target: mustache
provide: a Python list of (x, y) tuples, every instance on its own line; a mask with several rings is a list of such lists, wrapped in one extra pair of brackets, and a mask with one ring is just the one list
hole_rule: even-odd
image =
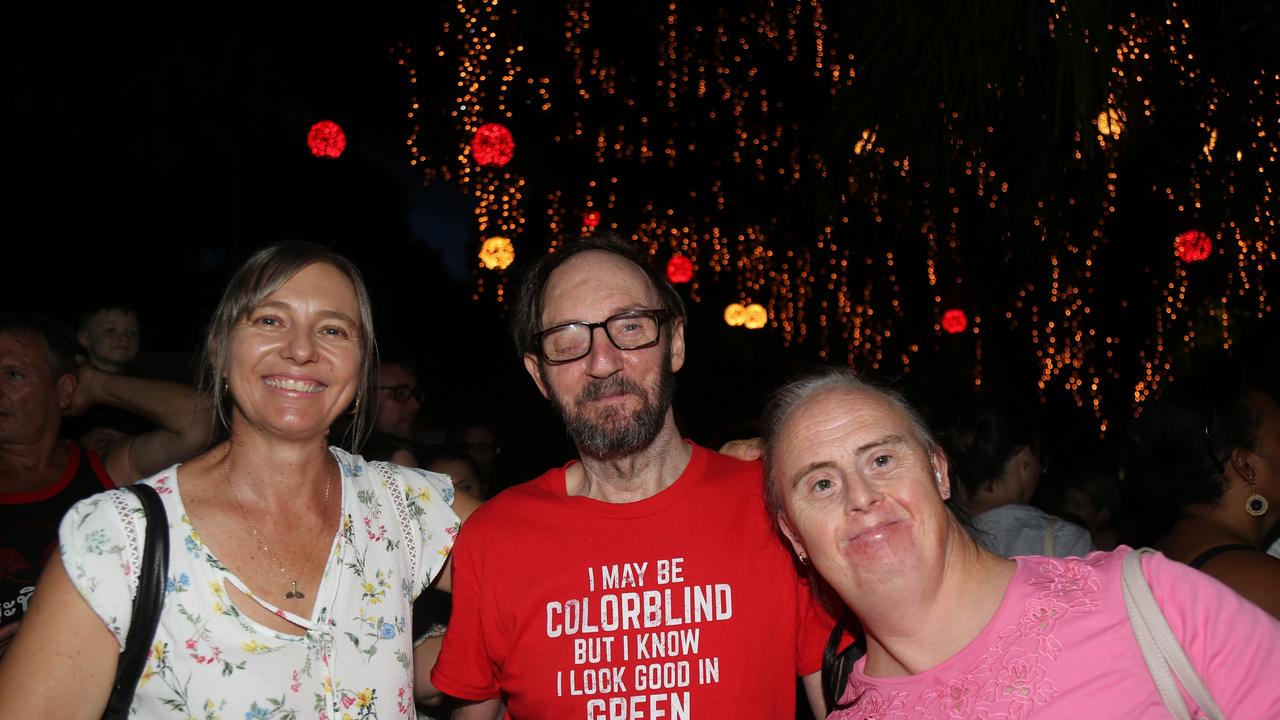
[(605, 396), (627, 393), (645, 397), (646, 393), (639, 384), (623, 376), (616, 375), (608, 378), (593, 381), (585, 387), (578, 397), (578, 402), (583, 403), (597, 400)]

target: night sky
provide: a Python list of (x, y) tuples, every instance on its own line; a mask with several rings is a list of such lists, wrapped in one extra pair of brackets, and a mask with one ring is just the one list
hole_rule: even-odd
[[(448, 182), (425, 186), (406, 153), (408, 91), (390, 48), (410, 40), (424, 53), (431, 48), (442, 10), (430, 2), (374, 18), (343, 15), (292, 18), (130, 16), (128, 10), (81, 12), (26, 11), (9, 26), (7, 166), (10, 226), (2, 308), (41, 311), (72, 323), (89, 298), (112, 298), (141, 310), (144, 352), (156, 367), (180, 374), (235, 263), (264, 242), (296, 236), (330, 245), (360, 265), (372, 290), (381, 345), (418, 358), (432, 413), (442, 421), (470, 412), (497, 417), (519, 474), (563, 460), (570, 451), (556, 422), (526, 377), (504, 332), (505, 312), (489, 296), (474, 301), (471, 271), (476, 242), (470, 199)], [(775, 334), (727, 329), (720, 320), (721, 303), (691, 303), (690, 360), (681, 376), (676, 405), (687, 434), (710, 445), (746, 432), (768, 389), (787, 373), (818, 360), (810, 348), (784, 349)], [(923, 355), (908, 385), (917, 400), (946, 414), (971, 392), (962, 349), (941, 346)], [(983, 352), (989, 374), (1030, 397), (1033, 372), (1024, 349), (1000, 346), (997, 334)], [(351, 144), (337, 161), (312, 158), (304, 143), (306, 128), (324, 118), (341, 124)], [(652, 40), (635, 9), (603, 14), (604, 31), (618, 32), (619, 53), (641, 52)], [(552, 142), (524, 145), (524, 173), (553, 172), (557, 157)], [(1006, 150), (1033, 159), (1047, 126), (1016, 128), (1025, 141)], [(1043, 412), (1064, 421), (1063, 439), (1089, 436), (1071, 425), (1077, 416), (1051, 398)], [(1121, 261), (1100, 281), (1122, 286), (1141, 274), (1141, 262)], [(524, 32), (555, 37), (562, 31), (551, 16), (534, 14)], [(1161, 147), (1155, 142), (1128, 162), (1160, 163)], [(813, 198), (788, 197), (784, 203), (807, 206)], [(1134, 215), (1160, 212), (1154, 204), (1132, 210)], [(903, 78), (920, 78), (920, 68), (903, 68)], [(996, 260), (993, 273), (1019, 271)], [(1273, 13), (1275, 3), (1249, 3)]]

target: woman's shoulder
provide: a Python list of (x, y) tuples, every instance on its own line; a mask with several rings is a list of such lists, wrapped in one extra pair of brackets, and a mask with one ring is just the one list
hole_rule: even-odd
[(1200, 567), (1202, 572), (1216, 579), (1237, 593), (1266, 610), (1274, 617), (1280, 617), (1280, 560), (1260, 550), (1241, 550), (1222, 553)]
[(446, 475), (421, 469), (399, 465), (388, 461), (369, 461), (358, 455), (336, 448), (331, 449), (343, 468), (343, 474), (354, 482), (358, 492), (362, 490), (372, 490), (380, 492), (393, 492), (397, 487), (407, 502), (418, 505), (428, 505), (440, 503), (452, 505), (454, 497), (454, 490), (451, 479)]

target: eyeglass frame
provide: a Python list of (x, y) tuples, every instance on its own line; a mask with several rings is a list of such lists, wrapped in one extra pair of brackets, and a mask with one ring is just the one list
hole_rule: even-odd
[(401, 404), (408, 402), (410, 398), (416, 399), (420, 405), (423, 403), (425, 395), (422, 389), (410, 386), (406, 384), (398, 384), (396, 385), (380, 386), (376, 387), (379, 392), (385, 390), (390, 392), (392, 399)]
[[(590, 355), (594, 347), (595, 328), (602, 328), (609, 342), (617, 349), (623, 351), (641, 350), (656, 346), (662, 340), (662, 327), (677, 315), (666, 308), (649, 309), (641, 308), (621, 312), (595, 323), (577, 321), (559, 324), (541, 331), (535, 334), (539, 355), (546, 364), (559, 365), (574, 362)], [(612, 321), (629, 316), (651, 316), (657, 324), (657, 334), (653, 340), (640, 345), (629, 347), (622, 347), (614, 339), (608, 329), (608, 324)], [(588, 341), (586, 349), (581, 355), (568, 359), (553, 360), (548, 357), (544, 343), (545, 337), (551, 333), (571, 326), (582, 326), (588, 330)]]

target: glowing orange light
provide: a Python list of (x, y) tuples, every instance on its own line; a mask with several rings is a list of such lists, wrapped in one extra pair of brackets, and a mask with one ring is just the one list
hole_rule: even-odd
[(725, 307), (724, 315), (724, 319), (727, 324), (731, 326), (741, 326), (745, 324), (747, 317), (747, 312), (745, 307), (739, 303), (732, 303)]
[(764, 328), (768, 321), (768, 315), (766, 309), (761, 305), (757, 303), (752, 303), (745, 307), (745, 318), (743, 323), (746, 328), (754, 330)]
[(601, 218), (600, 212), (596, 210), (590, 210), (583, 214), (583, 227), (587, 230), (594, 230), (599, 225)]
[(687, 257), (681, 254), (676, 254), (671, 257), (666, 266), (666, 274), (668, 279), (673, 283), (687, 283), (693, 278), (694, 270), (693, 262)]
[(968, 326), (968, 322), (967, 317), (963, 310), (952, 308), (945, 311), (942, 318), (942, 327), (948, 334), (957, 334), (963, 332)]
[(1114, 108), (1109, 108), (1100, 112), (1095, 121), (1097, 127), (1100, 134), (1113, 139), (1118, 139), (1125, 128), (1125, 117), (1120, 111)]
[(506, 237), (497, 236), (487, 239), (483, 244), (479, 256), (482, 263), (487, 269), (505, 269), (514, 261), (514, 249), (510, 240)]
[(307, 144), (310, 151), (317, 158), (337, 159), (346, 148), (347, 141), (344, 133), (339, 125), (331, 121), (323, 120), (312, 125), (307, 134)]
[(856, 143), (854, 147), (854, 152), (859, 155), (870, 152), (873, 148), (876, 137), (876, 133), (870, 129), (866, 129), (862, 131), (861, 137)]

